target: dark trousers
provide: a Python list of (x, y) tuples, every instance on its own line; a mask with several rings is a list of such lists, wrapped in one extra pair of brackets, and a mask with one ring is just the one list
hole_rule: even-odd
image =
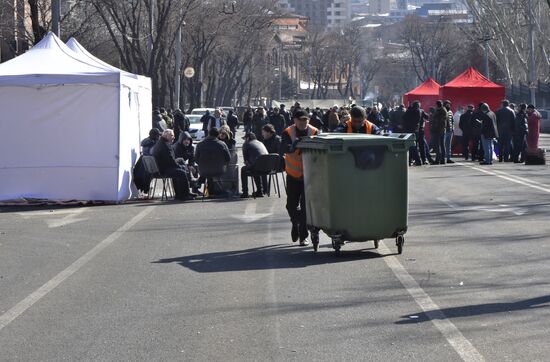
[(435, 163), (437, 164), (441, 164), (445, 163), (445, 135), (444, 133), (438, 134), (439, 133), (435, 133), (431, 135), (434, 139), (434, 145), (436, 154), (436, 158)]
[(409, 150), (409, 163), (410, 165), (413, 161), (416, 165), (420, 165), (423, 163), (422, 162), (420, 158), (418, 146), (419, 144), (417, 140), (415, 144), (415, 145), (410, 147)]
[(430, 153), (430, 150), (426, 140), (425, 137), (424, 131), (421, 131), (417, 133), (417, 143), (419, 148), (420, 156), (421, 159), (424, 164), (427, 161), (431, 163), (433, 163), (434, 162)]
[[(252, 166), (242, 166), (241, 169), (241, 177), (242, 191), (244, 194), (248, 194), (248, 174), (253, 170)], [(253, 177), (254, 182), (256, 186), (256, 188), (258, 192), (262, 192), (262, 186), (261, 177), (257, 176), (258, 177)]]
[(308, 233), (306, 215), (306, 211), (305, 192), (303, 179), (296, 179), (288, 175), (287, 176), (287, 202), (286, 207), (290, 218), (293, 225), (299, 226), (299, 235), (301, 241), (308, 237)]
[[(470, 149), (469, 151), (471, 136), (469, 135), (463, 134), (462, 139), (462, 153), (465, 160), (467, 160), (468, 159), (470, 154)], [(472, 152), (472, 158), (474, 157)]]
[(514, 136), (513, 138), (512, 159), (513, 162), (523, 162), (525, 157), (524, 156), (526, 145), (526, 138), (525, 134), (520, 136)]
[(175, 194), (175, 198), (179, 199), (187, 197), (189, 194), (189, 187), (188, 172), (183, 168), (174, 168), (166, 170), (163, 174), (163, 176), (172, 178)]
[(511, 153), (511, 147), (512, 139), (511, 135), (504, 133), (499, 136), (498, 141), (499, 152), (498, 159), (499, 157), (499, 162), (505, 161), (509, 161)]
[(481, 136), (472, 136), (473, 143), (472, 154), (472, 160), (483, 160), (484, 156), (483, 155), (483, 148), (481, 142)]

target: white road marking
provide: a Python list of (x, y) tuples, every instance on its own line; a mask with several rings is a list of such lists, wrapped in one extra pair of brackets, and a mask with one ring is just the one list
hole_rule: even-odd
[(29, 217), (48, 216), (55, 216), (69, 214), (78, 214), (88, 209), (88, 208), (84, 207), (82, 208), (61, 209), (55, 210), (38, 211), (28, 212), (23, 212), (15, 213), (18, 215), (26, 219), (31, 218)]
[(72, 264), (14, 306), (4, 313), (0, 315), (0, 331), (63, 282), (78, 271), (102, 251), (122, 236), (126, 232), (150, 213), (151, 213), (156, 206), (149, 206), (134, 217), (78, 259)]
[(477, 171), (495, 176), (509, 181), (541, 191), (546, 193), (550, 193), (550, 187), (544, 185), (537, 182), (516, 176), (511, 175), (507, 173), (500, 171), (490, 171), (490, 170), (462, 163), (456, 163), (459, 165), (470, 168)]
[(444, 197), (438, 197), (437, 199), (448, 206), (450, 208), (457, 211), (481, 211), (499, 213), (507, 213), (509, 212), (519, 216), (523, 215), (528, 211), (523, 208), (514, 208), (507, 205), (498, 205), (498, 208), (494, 207), (478, 206), (460, 206), (454, 203), (448, 199)]
[(56, 228), (82, 221), (87, 220), (87, 218), (79, 218), (75, 217), (81, 214), (85, 211), (88, 210), (84, 208), (76, 210), (74, 213), (71, 213), (64, 217), (59, 219), (50, 220), (46, 220), (46, 224), (47, 223), (49, 228)]
[(274, 213), (256, 213), (257, 203), (255, 202), (250, 202), (246, 204), (245, 213), (242, 215), (232, 215), (232, 217), (245, 223), (251, 223), (267, 217), (272, 215)]
[[(383, 259), (388, 266), (414, 300), (426, 314), (427, 316), (463, 360), (468, 362), (472, 361), (484, 361), (484, 358), (472, 344), (448, 318), (443, 313), (440, 308), (420, 286), (412, 276), (407, 271), (395, 256), (385, 256)], [(384, 254), (390, 254), (391, 252), (385, 245), (383, 241), (379, 245), (379, 250)]]

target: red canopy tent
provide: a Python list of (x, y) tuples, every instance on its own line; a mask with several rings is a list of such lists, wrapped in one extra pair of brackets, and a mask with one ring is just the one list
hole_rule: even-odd
[(474, 68), (470, 67), (464, 72), (440, 88), (440, 99), (452, 101), (452, 108), (454, 112), (461, 104), (465, 109), (468, 104), (473, 104), (477, 109), (477, 105), (482, 102), (487, 103), (493, 111), (500, 107), (501, 102), (505, 97), (505, 87), (501, 85), (494, 83), (486, 78)]
[(403, 102), (405, 106), (409, 106), (413, 102), (417, 100), (421, 103), (422, 107), (427, 110), (430, 107), (435, 107), (435, 103), (439, 98), (440, 89), (440, 85), (436, 81), (429, 77), (426, 81), (416, 88), (404, 94), (403, 98)]

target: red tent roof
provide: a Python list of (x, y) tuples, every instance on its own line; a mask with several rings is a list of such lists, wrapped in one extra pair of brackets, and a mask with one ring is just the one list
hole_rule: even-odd
[(480, 73), (474, 68), (470, 67), (465, 71), (454, 79), (449, 82), (442, 87), (470, 88), (503, 88), (503, 86), (495, 83), (489, 80)]
[(428, 78), (426, 81), (419, 86), (412, 90), (406, 93), (405, 92), (405, 96), (409, 95), (413, 95), (417, 96), (426, 95), (431, 96), (429, 95), (439, 96), (440, 84), (439, 84), (434, 80), (432, 78)]

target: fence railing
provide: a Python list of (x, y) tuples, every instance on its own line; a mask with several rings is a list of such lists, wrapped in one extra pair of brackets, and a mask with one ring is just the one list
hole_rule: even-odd
[[(516, 85), (514, 84), (506, 89), (506, 95), (508, 99), (512, 102), (517, 104), (522, 103), (530, 104), (530, 90), (527, 84), (520, 83)], [(550, 83), (538, 81), (535, 91), (536, 99), (536, 104), (537, 108), (541, 108), (550, 109)]]

